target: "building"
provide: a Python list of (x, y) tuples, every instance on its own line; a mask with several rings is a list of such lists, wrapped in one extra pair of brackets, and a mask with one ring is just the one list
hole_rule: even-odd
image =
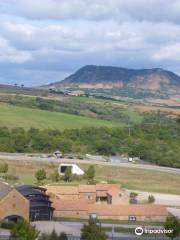
[(72, 175), (73, 174), (80, 175), (84, 175), (84, 171), (75, 164), (67, 163), (63, 163), (59, 165), (58, 171), (60, 175), (64, 175), (65, 172), (67, 168), (71, 168)]
[(92, 216), (101, 219), (113, 219), (131, 221), (164, 221), (168, 213), (165, 206), (152, 204), (129, 204), (129, 195), (127, 191), (119, 186), (115, 184), (98, 184), (94, 185), (90, 185), (68, 186), (46, 186), (47, 192), (50, 196), (51, 201), (53, 202), (54, 212), (54, 217), (75, 218), (80, 218), (87, 219)]
[(7, 184), (2, 182), (0, 182), (0, 220), (9, 220), (16, 221), (19, 219), (24, 219), (28, 221), (49, 220), (51, 220), (53, 215), (54, 208), (52, 207), (52, 203), (49, 199), (49, 197), (46, 193), (46, 189), (44, 188), (37, 187), (25, 185), (14, 188)]
[(1, 182), (0, 183), (0, 220), (11, 220), (16, 221), (19, 219), (24, 219), (28, 221), (29, 221), (29, 201), (21, 194), (14, 188), (10, 187), (8, 184)]
[(27, 185), (23, 185), (16, 188), (17, 191), (28, 200), (29, 204), (29, 215), (30, 221), (49, 220), (51, 220), (53, 216), (53, 208), (51, 205), (51, 200), (50, 202), (49, 197), (46, 193), (46, 189), (44, 188), (31, 186)]
[(97, 203), (118, 204), (128, 204), (129, 202), (129, 196), (127, 192), (119, 186), (115, 184), (97, 184), (95, 185), (88, 185), (68, 186), (45, 186), (47, 190), (47, 192), (50, 196), (52, 201), (55, 199), (66, 200), (72, 200), (83, 201), (87, 203)]
[(74, 218), (80, 218), (87, 219), (92, 216), (97, 218), (100, 219), (113, 219), (117, 220), (136, 221), (163, 221), (165, 220), (168, 213), (165, 206), (160, 205), (142, 204), (133, 205), (127, 204), (128, 205), (116, 204), (88, 204), (87, 202), (81, 201), (65, 201), (59, 200), (58, 202), (56, 198), (53, 204), (53, 205), (55, 209), (54, 215), (55, 217)]

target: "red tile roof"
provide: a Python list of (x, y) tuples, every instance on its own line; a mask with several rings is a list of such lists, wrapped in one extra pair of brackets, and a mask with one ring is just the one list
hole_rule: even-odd
[(131, 205), (130, 204), (126, 205), (120, 205), (100, 204), (89, 204), (83, 201), (70, 201), (56, 200), (53, 202), (53, 206), (55, 209), (55, 211), (87, 211), (88, 214), (93, 213), (95, 213), (100, 216), (128, 216), (132, 215), (139, 216), (149, 216), (147, 217), (154, 216), (165, 216), (167, 215), (167, 211), (165, 206), (159, 205), (152, 205), (148, 204), (144, 205), (143, 204)]
[(96, 190), (99, 191), (108, 191), (110, 189), (115, 187), (116, 188), (120, 189), (120, 186), (116, 184), (105, 184), (99, 183), (101, 184), (96, 184)]
[(97, 215), (102, 216), (127, 216), (131, 215), (140, 216), (166, 216), (167, 214), (167, 212), (166, 207), (159, 205), (139, 205), (141, 204), (135, 205), (100, 205), (94, 204), (89, 208), (89, 212), (94, 213), (94, 211)]
[(76, 186), (46, 186), (47, 192), (47, 193), (51, 193), (57, 195), (61, 194), (62, 195), (74, 195), (78, 194), (78, 187)]
[(79, 185), (79, 187), (78, 188), (80, 193), (93, 193), (91, 192), (95, 193), (96, 191), (96, 186), (94, 185)]
[(89, 207), (89, 204), (86, 202), (78, 200), (74, 201), (70, 200), (54, 200), (52, 206), (58, 211), (88, 211)]
[(70, 186), (61, 186), (63, 185), (55, 186), (50, 186), (48, 185), (44, 187), (47, 189), (47, 193), (57, 195), (70, 195), (82, 193), (93, 193), (97, 192), (97, 196), (106, 196), (107, 192), (112, 195), (113, 194), (118, 194), (121, 190), (118, 185), (114, 184), (98, 184), (94, 185), (88, 185)]

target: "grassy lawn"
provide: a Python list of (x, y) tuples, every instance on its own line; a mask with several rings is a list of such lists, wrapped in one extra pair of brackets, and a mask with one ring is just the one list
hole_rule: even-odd
[[(120, 184), (125, 188), (133, 190), (139, 190), (144, 191), (164, 193), (175, 194), (180, 194), (179, 181), (180, 183), (180, 175), (146, 170), (120, 167), (95, 165), (96, 175), (96, 182), (106, 181), (111, 183), (115, 183)], [(9, 165), (9, 173), (19, 177), (17, 182), (27, 184), (35, 184), (36, 180), (34, 176), (35, 173), (38, 169), (43, 168), (46, 170), (48, 176), (55, 171), (58, 167), (58, 163), (53, 163), (33, 161), (18, 161), (0, 160), (2, 162), (7, 162)], [(86, 179), (81, 181), (74, 181), (68, 184), (74, 185), (86, 183)], [(82, 169), (86, 170), (89, 165), (87, 164), (79, 164)], [(51, 183), (51, 179), (47, 179), (43, 184)], [(67, 184), (62, 181), (57, 184)]]
[(176, 174), (166, 173), (155, 171), (138, 169), (128, 168), (124, 168), (112, 166), (111, 167), (98, 165), (97, 167), (96, 165), (96, 175), (98, 180), (100, 181), (105, 180), (111, 182), (120, 183), (123, 187), (134, 190), (148, 191), (165, 193), (174, 194), (180, 194), (180, 190), (179, 186), (180, 180), (180, 175)]
[(11, 128), (16, 127), (22, 127), (26, 129), (28, 129), (32, 127), (36, 128), (45, 129), (58, 129), (62, 130), (68, 128), (76, 128), (92, 126), (100, 127), (105, 126), (111, 127), (116, 126), (122, 126), (122, 124), (118, 123), (114, 123), (109, 121), (101, 120), (96, 119), (87, 117), (73, 115), (64, 113), (56, 112), (45, 111), (41, 110), (15, 106), (4, 104), (0, 104), (0, 126), (6, 126)]

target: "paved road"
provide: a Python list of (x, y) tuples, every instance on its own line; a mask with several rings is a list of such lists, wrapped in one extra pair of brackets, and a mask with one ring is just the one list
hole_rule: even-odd
[[(65, 234), (76, 236), (77, 238), (80, 237), (81, 233), (81, 229), (83, 225), (83, 223), (79, 222), (36, 222), (32, 224), (35, 224), (37, 228), (40, 232), (44, 232), (49, 233), (54, 229), (58, 234), (62, 232), (63, 231), (67, 233)], [(117, 239), (124, 240), (130, 240), (135, 239), (133, 240), (139, 239), (137, 240), (143, 239), (141, 240), (146, 239), (153, 240), (154, 238), (157, 239), (163, 239), (165, 240), (165, 238), (161, 238), (156, 236), (146, 237), (144, 238), (143, 236), (139, 237), (138, 237), (134, 234), (123, 233), (113, 232), (107, 232), (108, 237), (109, 235), (109, 239), (119, 240)], [(102, 226), (105, 227), (120, 227), (136, 229), (135, 228), (140, 225), (115, 224), (110, 224), (102, 223)], [(156, 228), (158, 229), (162, 227), (154, 226), (146, 226), (146, 228)], [(72, 240), (74, 239), (76, 238), (72, 238)]]
[[(83, 223), (79, 222), (46, 222), (42, 221), (44, 222), (36, 222), (32, 224), (35, 224), (37, 229), (41, 232), (51, 233), (53, 231), (51, 230), (55, 230), (59, 235), (62, 232), (67, 232), (65, 233), (69, 235), (80, 236), (81, 234), (81, 228), (83, 227)], [(133, 234), (121, 233), (117, 233), (107, 232), (108, 236), (112, 237), (112, 235), (115, 237), (131, 237), (135, 236)], [(120, 226), (129, 227), (128, 225), (116, 224), (115, 225), (111, 224), (102, 224), (103, 227), (115, 227)], [(135, 226), (129, 226), (131, 227), (135, 229)]]
[(82, 163), (87, 164), (92, 163), (100, 165), (109, 166), (113, 166), (129, 168), (133, 168), (147, 170), (155, 171), (164, 172), (175, 174), (180, 174), (180, 168), (174, 168), (157, 166), (153, 165), (143, 164), (123, 163), (115, 163), (99, 161), (72, 159), (67, 159), (65, 158), (61, 159), (57, 159), (53, 157), (51, 157), (49, 158), (42, 154), (42, 157), (38, 156), (39, 155), (30, 156), (26, 154), (13, 154), (7, 153), (9, 154), (4, 153), (0, 153), (0, 159), (9, 160), (17, 160), (38, 161), (42, 161), (47, 162), (45, 161), (52, 162), (58, 162), (77, 163)]

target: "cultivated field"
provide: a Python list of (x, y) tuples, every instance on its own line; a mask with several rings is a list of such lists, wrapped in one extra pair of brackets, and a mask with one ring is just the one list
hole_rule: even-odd
[[(180, 175), (176, 174), (165, 173), (154, 171), (127, 168), (123, 167), (111, 166), (107, 166), (95, 165), (96, 173), (96, 181), (100, 182), (105, 181), (112, 183), (116, 183), (120, 184), (124, 187), (133, 190), (139, 190), (143, 191), (164, 193), (175, 194), (180, 194), (179, 181), (180, 183)], [(48, 176), (56, 170), (58, 166), (58, 163), (53, 163), (33, 161), (21, 161), (17, 160), (17, 161), (0, 160), (2, 162), (7, 162), (9, 165), (9, 173), (19, 177), (19, 179), (17, 182), (21, 183), (30, 184), (35, 184), (36, 180), (34, 176), (35, 173), (38, 169), (43, 168), (46, 170)], [(90, 164), (80, 164), (80, 167), (85, 170)], [(85, 180), (78, 182), (76, 180), (68, 184), (77, 184), (85, 182)], [(48, 179), (43, 183), (52, 183), (50, 179)], [(62, 181), (57, 184), (66, 184)]]
[(28, 129), (32, 127), (34, 128), (45, 129), (56, 129), (63, 130), (67, 128), (78, 128), (82, 127), (95, 126), (99, 127), (106, 126), (110, 127), (117, 126), (122, 126), (122, 124), (118, 123), (114, 123), (109, 121), (101, 120), (93, 118), (86, 117), (73, 115), (64, 113), (47, 111), (36, 109), (21, 107), (14, 106), (6, 104), (0, 104), (0, 126), (6, 126), (11, 128), (18, 127), (22, 127), (26, 129)]

